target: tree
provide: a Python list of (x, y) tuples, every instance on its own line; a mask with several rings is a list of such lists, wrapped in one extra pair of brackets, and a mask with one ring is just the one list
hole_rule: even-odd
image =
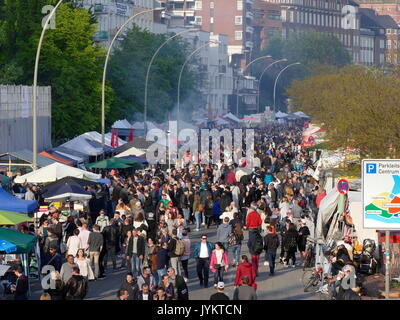
[[(148, 65), (155, 51), (170, 35), (158, 35), (142, 30), (135, 26), (127, 33), (119, 48), (116, 48), (110, 61), (109, 77), (111, 85), (115, 88), (116, 98), (112, 110), (110, 121), (123, 118), (134, 120), (143, 119), (145, 79)], [(159, 121), (166, 120), (169, 111), (173, 111), (177, 101), (177, 88), (179, 73), (184, 62), (192, 50), (188, 43), (182, 40), (182, 38), (176, 37), (165, 45), (161, 50), (154, 61), (150, 71), (148, 87), (148, 119), (153, 119)], [(180, 93), (181, 108), (188, 111), (195, 106), (184, 102), (198, 94), (196, 88), (201, 79), (199, 73), (193, 72), (198, 62), (194, 56), (184, 70), (181, 83)]]
[[(269, 41), (265, 49), (257, 53), (254, 57), (270, 55), (276, 60), (285, 58), (288, 59), (287, 64), (296, 62), (300, 62), (301, 64), (284, 72), (279, 80), (277, 87), (277, 102), (283, 110), (283, 103), (287, 97), (284, 89), (289, 87), (293, 79), (301, 79), (314, 73), (323, 65), (341, 67), (351, 63), (350, 55), (340, 42), (338, 38), (310, 30), (306, 33), (290, 33), (288, 39), (282, 39), (280, 35), (274, 35)], [(261, 85), (261, 95), (263, 104), (272, 104), (273, 86), (277, 73), (284, 67), (283, 63), (272, 68), (263, 78)], [(262, 68), (258, 68), (254, 75), (259, 76), (270, 61), (264, 60)]]
[[(95, 46), (92, 39), (97, 28), (92, 22), (92, 15), (84, 9), (74, 7), (69, 2), (60, 6), (56, 13), (56, 28), (47, 30), (43, 43), (40, 60), (38, 80), (39, 85), (52, 87), (52, 134), (55, 142), (92, 130), (99, 130), (101, 123), (100, 117), (102, 72), (104, 61), (105, 51)], [(9, 68), (15, 65), (23, 70), (22, 74), (15, 73), (17, 79), (12, 79), (17, 84), (32, 85), (35, 56), (38, 43), (42, 28), (41, 23), (44, 16), (41, 12), (43, 5), (53, 4), (57, 1), (31, 0), (4, 0), (3, 14), (7, 17), (1, 26), (1, 47), (0, 60), (3, 65), (10, 64)], [(107, 85), (107, 111), (112, 100), (112, 89)]]
[(304, 80), (296, 80), (287, 92), (297, 109), (301, 110), (311, 115), (313, 119), (327, 130), (326, 138), (330, 146), (334, 148), (344, 148), (351, 147), (359, 150), (361, 157), (384, 158), (388, 156), (395, 158), (400, 156), (400, 130), (397, 124), (400, 119), (398, 108), (400, 104), (400, 95), (397, 88), (400, 84), (398, 77), (386, 76), (380, 71), (358, 66), (348, 66), (342, 68), (336, 73), (314, 75)]

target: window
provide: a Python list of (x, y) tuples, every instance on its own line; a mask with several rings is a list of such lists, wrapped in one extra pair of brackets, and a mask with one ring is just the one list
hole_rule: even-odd
[(268, 18), (274, 20), (281, 20), (281, 14), (280, 10), (269, 10), (268, 13)]
[(242, 40), (243, 38), (242, 36), (243, 32), (244, 31), (235, 31), (235, 40)]
[(195, 1), (195, 9), (198, 10), (202, 10), (202, 1)]
[(202, 24), (202, 17), (200, 16), (196, 16), (194, 22), (195, 20), (195, 24), (200, 25)]
[(214, 9), (214, 2), (210, 2), (210, 9)]
[(242, 16), (235, 16), (235, 25), (242, 25)]
[(214, 17), (210, 17), (210, 22), (211, 24), (214, 23)]
[(243, 1), (242, 0), (238, 0), (237, 3), (237, 9), (238, 11), (242, 11), (243, 9)]

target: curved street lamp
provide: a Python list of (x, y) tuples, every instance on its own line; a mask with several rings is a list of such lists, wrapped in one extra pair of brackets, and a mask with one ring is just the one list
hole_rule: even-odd
[(47, 30), (50, 21), (54, 15), (56, 11), (63, 1), (64, 0), (60, 0), (52, 10), (48, 16), (42, 30), (37, 49), (35, 63), (34, 71), (33, 88), (33, 110), (32, 114), (33, 120), (33, 161), (32, 166), (34, 172), (37, 168), (37, 87), (38, 69), (39, 63), (42, 44), (46, 30)]
[(290, 67), (296, 65), (300, 65), (301, 63), (299, 62), (294, 63), (290, 64), (281, 70), (277, 76), (277, 77), (274, 84), (273, 102), (273, 107), (274, 113), (275, 113), (276, 91), (276, 85), (278, 80), (280, 76), (284, 71)]
[(285, 58), (276, 61), (270, 64), (265, 68), (261, 74), (259, 79), (258, 90), (258, 111), (260, 111), (260, 89), (262, 78), (266, 71), (271, 67), (276, 64), (280, 62), (284, 62), (288, 60)]
[(183, 72), (184, 69), (186, 65), (194, 54), (195, 54), (203, 48), (207, 46), (212, 43), (220, 43), (220, 41), (219, 41), (212, 40), (207, 42), (193, 51), (189, 54), (186, 60), (182, 66), (179, 76), (178, 82), (177, 97), (177, 114), (178, 112), (177, 120), (179, 123), (180, 109), (180, 87), (181, 79)]
[[(256, 58), (247, 64), (244, 68), (243, 73), (243, 77), (245, 73), (246, 72), (248, 67), (253, 64), (253, 63), (262, 59), (269, 58), (273, 58), (269, 55), (265, 55), (267, 56), (263, 56)], [(238, 89), (239, 78), (237, 78), (236, 85), (236, 94), (237, 98), (236, 105), (236, 116), (239, 117), (239, 87)]]
[(164, 41), (158, 48), (153, 55), (149, 63), (147, 70), (145, 82), (144, 111), (144, 121), (145, 135), (147, 132), (147, 111), (148, 91), (148, 80), (151, 67), (153, 62), (155, 58), (159, 52), (168, 42), (176, 37), (185, 33), (201, 30), (198, 28), (194, 28), (192, 29), (184, 30), (175, 34)]
[(102, 119), (101, 118), (102, 123), (102, 146), (104, 149), (105, 139), (105, 87), (106, 77), (108, 62), (111, 51), (112, 48), (117, 38), (125, 27), (133, 20), (138, 16), (143, 14), (160, 10), (165, 10), (165, 8), (155, 8), (153, 9), (145, 10), (137, 13), (132, 16), (127, 20), (124, 23), (118, 30), (114, 36), (112, 40), (108, 49), (105, 61), (104, 69), (103, 70), (102, 91), (102, 115), (101, 113)]

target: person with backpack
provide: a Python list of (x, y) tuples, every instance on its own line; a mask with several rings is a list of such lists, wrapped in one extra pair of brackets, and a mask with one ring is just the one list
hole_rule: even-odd
[(213, 202), (212, 197), (211, 193), (207, 195), (207, 199), (205, 201), (205, 208), (204, 206), (205, 217), (207, 228), (208, 229), (214, 217), (214, 200)]
[(235, 267), (240, 264), (240, 258), (242, 242), (244, 238), (243, 228), (243, 224), (242, 219), (240, 219), (238, 211), (233, 214), (233, 219), (228, 223), (231, 225), (232, 231), (230, 238), (232, 238), (231, 242), (228, 240), (230, 247), (231, 245), (233, 255), (233, 259), (232, 266)]
[(280, 243), (278, 235), (274, 232), (273, 227), (269, 226), (267, 228), (267, 234), (264, 238), (264, 239), (265, 261), (268, 262), (270, 271), (270, 275), (273, 275), (275, 270), (275, 265), (276, 253)]
[(228, 255), (228, 248), (229, 242), (228, 244), (229, 237), (232, 232), (232, 228), (230, 224), (229, 223), (230, 220), (229, 217), (225, 217), (223, 223), (218, 226), (217, 233), (217, 241), (222, 243), (225, 249), (225, 251)]
[(103, 262), (104, 266), (104, 270), (108, 269), (107, 268), (108, 258), (110, 255), (112, 262), (114, 271), (115, 270), (117, 269), (116, 256), (116, 248), (119, 237), (119, 232), (118, 228), (114, 225), (115, 220), (111, 219), (108, 226), (104, 228), (101, 234), (102, 234), (104, 239), (105, 245), (105, 249), (106, 249)]
[(88, 284), (86, 279), (84, 279), (84, 277), (80, 275), (80, 272), (79, 267), (73, 267), (72, 270), (72, 276), (67, 282), (65, 288), (65, 299), (68, 300), (83, 300), (87, 293), (88, 288)]
[(218, 282), (223, 282), (224, 280), (223, 281), (224, 272), (228, 271), (229, 262), (228, 260), (228, 256), (222, 243), (220, 242), (216, 242), (215, 244), (215, 248), (212, 253), (211, 258), (210, 265), (211, 269), (214, 274), (214, 287), (217, 287)]
[(172, 236), (168, 243), (168, 248), (171, 264), (171, 265), (179, 276), (180, 272), (181, 273), (180, 261), (180, 257), (184, 255), (185, 247), (183, 241), (177, 238), (177, 230), (173, 228), (172, 232)]
[(289, 262), (291, 258), (292, 261), (292, 267), (295, 268), (296, 264), (295, 265), (296, 259), (296, 258), (295, 254), (297, 250), (298, 233), (294, 224), (290, 222), (289, 227), (289, 228), (285, 236), (283, 245), (284, 245), (286, 253), (285, 266), (286, 268), (289, 267)]
[(258, 268), (260, 256), (261, 252), (262, 253), (264, 246), (263, 240), (260, 232), (258, 229), (254, 229), (254, 231), (252, 231), (253, 237), (249, 237), (248, 246), (249, 251), (251, 255), (251, 260), (252, 266), (254, 270), (254, 272), (258, 277)]
[(196, 266), (198, 277), (200, 281), (200, 286), (204, 285), (204, 289), (208, 287), (209, 273), (210, 265), (210, 261), (212, 253), (214, 247), (212, 243), (207, 240), (207, 235), (203, 234), (201, 238), (201, 241), (196, 244), (194, 250), (193, 255), (196, 260)]

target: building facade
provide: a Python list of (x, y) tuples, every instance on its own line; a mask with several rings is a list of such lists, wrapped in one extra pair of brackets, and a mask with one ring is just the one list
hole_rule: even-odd
[[(31, 86), (11, 86), (0, 85), (0, 154), (3, 153), (24, 150), (32, 150), (33, 146), (33, 124), (32, 111), (33, 91)], [(38, 87), (37, 102), (37, 148), (39, 152), (51, 147), (51, 87)]]

